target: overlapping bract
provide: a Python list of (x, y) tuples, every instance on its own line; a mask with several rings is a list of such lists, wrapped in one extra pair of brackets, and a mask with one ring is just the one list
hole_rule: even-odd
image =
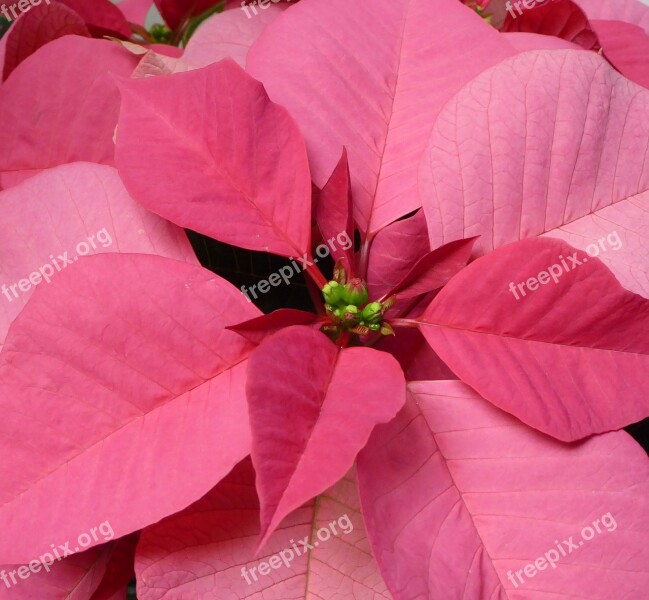
[(374, 426), (392, 419), (405, 402), (405, 380), (397, 362), (391, 355), (368, 348), (338, 348), (322, 333), (298, 326), (287, 328), (264, 341), (253, 354), (249, 365), (247, 389), (251, 428), (253, 436), (252, 458), (257, 474), (257, 485), (261, 506), (261, 545), (265, 542), (285, 516), (338, 481), (352, 466), (356, 456), (366, 443)]
[[(572, 441), (593, 434), (621, 428), (649, 415), (649, 340), (645, 334), (649, 325), (649, 301), (622, 288), (609, 271), (599, 260), (556, 240), (531, 239), (499, 249), (472, 263), (447, 285), (421, 316), (421, 330), (433, 348), (461, 379), (498, 406), (517, 416), (526, 423), (564, 441)], [(480, 286), (472, 285), (479, 278)]]
[(114, 149), (113, 136), (119, 110), (119, 94), (114, 77), (129, 77), (137, 63), (137, 57), (113, 42), (67, 35), (46, 45), (27, 58), (0, 87), (0, 127), (3, 151), (0, 157), (0, 188), (7, 188), (42, 170), (75, 161), (85, 161), (114, 165)]
[[(39, 289), (12, 325), (0, 358), (0, 395), (4, 417), (0, 426), (2, 489), (0, 493), (0, 522), (5, 533), (0, 551), (4, 563), (24, 564), (47, 551), (51, 542), (62, 543), (108, 520), (118, 538), (183, 508), (203, 495), (251, 450), (245, 395), (245, 363), (252, 345), (224, 327), (259, 314), (233, 286), (200, 267), (156, 256), (106, 254), (85, 258), (46, 288)], [(13, 439), (33, 440), (41, 450), (34, 455), (31, 445), (16, 448)], [(183, 432), (183, 444), (171, 444)]]
[[(270, 538), (262, 553), (255, 559), (254, 555), (259, 526), (259, 503), (255, 488), (255, 474), (249, 461), (240, 464), (206, 496), (184, 511), (148, 528), (143, 532), (136, 563), (137, 578), (144, 583), (138, 592), (141, 600), (157, 600), (186, 593), (199, 594), (206, 600), (229, 600), (254, 599), (263, 594), (266, 598), (326, 598), (333, 594), (360, 600), (392, 600), (382, 580), (370, 550), (361, 515), (354, 473), (349, 473), (314, 502), (309, 502), (293, 512)], [(261, 563), (271, 567), (258, 571)]]
[[(644, 540), (649, 526), (649, 512), (643, 498), (649, 484), (649, 459), (624, 431), (596, 437), (578, 446), (567, 446), (534, 431), (510, 416), (492, 407), (464, 383), (452, 381), (413, 382), (406, 407), (391, 424), (378, 427), (358, 461), (362, 505), (372, 546), (388, 586), (399, 599), (431, 600), (436, 598), (486, 600), (574, 595), (597, 599), (634, 597), (649, 584), (649, 558)], [(542, 557), (539, 570), (523, 569)], [(627, 493), (632, 487), (638, 495)]]
[(300, 133), (285, 109), (271, 102), (260, 85), (230, 59), (199, 70), (179, 74), (173, 78), (154, 78), (121, 84), (122, 103), (117, 142), (117, 161), (120, 173), (129, 192), (144, 206), (179, 225), (199, 231), (219, 240), (246, 248), (265, 251), (287, 256), (300, 256), (308, 251), (311, 185), (305, 148)]

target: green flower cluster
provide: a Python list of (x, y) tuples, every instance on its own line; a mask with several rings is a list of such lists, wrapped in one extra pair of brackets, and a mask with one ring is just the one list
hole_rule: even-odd
[(325, 309), (333, 325), (363, 335), (373, 332), (380, 332), (386, 335), (394, 334), (391, 326), (384, 322), (384, 314), (394, 303), (394, 299), (389, 299), (385, 302), (368, 302), (369, 298), (366, 283), (359, 278), (354, 278), (345, 284), (334, 280), (330, 281), (323, 287), (322, 291), (325, 302)]

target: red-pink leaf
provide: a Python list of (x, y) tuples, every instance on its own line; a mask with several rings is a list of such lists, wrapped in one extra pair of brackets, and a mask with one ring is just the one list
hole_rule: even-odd
[(421, 172), (421, 188), (432, 247), (438, 246), (449, 240), (481, 235), (476, 247), (481, 253), (510, 242), (548, 232), (627, 199), (643, 204), (638, 196), (649, 188), (649, 92), (617, 74), (604, 59), (591, 52), (558, 50), (526, 53), (507, 61), (478, 77), (450, 102), (438, 119)]
[[(353, 207), (351, 193), (351, 184), (346, 150), (344, 148), (341, 158), (333, 173), (319, 194), (316, 205), (315, 218), (322, 236), (326, 243), (342, 233), (346, 233), (349, 240), (354, 240)], [(348, 278), (353, 277), (354, 259), (354, 249), (353, 244), (346, 250), (339, 246), (333, 245), (331, 251), (331, 255), (334, 261), (343, 260), (348, 273)]]
[[(253, 346), (224, 327), (260, 314), (233, 286), (203, 268), (156, 256), (105, 254), (81, 259), (72, 270), (61, 272), (48, 288), (40, 288), (13, 323), (0, 358), (0, 478), (3, 482), (0, 491), (0, 561), (7, 563), (24, 563), (48, 550), (50, 544), (69, 540), (107, 520), (118, 538), (180, 510), (207, 492), (251, 449), (245, 392), (246, 357)], [(15, 439), (31, 440), (28, 445), (16, 446)]]
[(96, 599), (94, 596), (89, 600), (124, 600), (128, 595), (129, 586), (127, 585), (117, 591), (111, 596), (98, 596)]
[[(411, 383), (412, 396), (396, 420), (377, 428), (359, 458), (358, 467), (362, 506), (370, 539), (385, 580), (397, 600), (468, 599), (472, 600), (515, 599), (538, 600), (554, 597), (586, 598), (590, 600), (639, 599), (649, 584), (649, 551), (645, 542), (649, 527), (649, 507), (642, 499), (649, 491), (649, 459), (639, 446), (624, 432), (604, 434), (577, 445), (564, 445), (532, 430), (490, 405), (463, 383), (439, 381)], [(537, 569), (533, 565), (538, 556), (546, 559)]]
[(605, 57), (626, 77), (647, 88), (649, 87), (649, 65), (647, 59), (649, 55), (649, 35), (641, 28), (636, 25), (619, 21), (592, 20), (592, 24), (601, 42)]
[(508, 42), (520, 52), (544, 49), (548, 50), (561, 49), (580, 49), (576, 45), (561, 38), (539, 34), (519, 32), (506, 32), (501, 34), (506, 38)]
[(113, 595), (107, 598), (91, 598), (91, 600), (124, 600), (125, 597), (128, 597), (129, 587), (130, 586), (125, 586), (124, 588), (118, 591)]
[(399, 361), (407, 381), (454, 379), (458, 379), (455, 375), (433, 350), (418, 329), (410, 328), (400, 328), (395, 336), (384, 337), (377, 345), (378, 349), (392, 354)]
[(519, 32), (536, 33), (561, 38), (571, 42), (587, 50), (598, 50), (600, 46), (597, 36), (583, 10), (573, 0), (553, 0), (544, 4), (535, 4), (529, 9), (519, 4), (519, 10), (509, 4), (508, 12), (501, 30), (505, 32)]
[(174, 222), (224, 242), (250, 249), (267, 251), (286, 256), (302, 255), (307, 252), (310, 233), (310, 207), (311, 185), (306, 153), (300, 132), (286, 111), (269, 100), (262, 85), (250, 77), (233, 61), (226, 60), (202, 69), (167, 77), (122, 82), (122, 104), (117, 137), (117, 163), (126, 187), (135, 199), (154, 212)]
[(464, 240), (458, 240), (444, 245), (422, 256), (405, 276), (386, 296), (398, 295), (399, 300), (407, 299), (436, 290), (442, 287), (467, 264), (477, 237)]
[(386, 294), (404, 278), (422, 256), (431, 251), (425, 217), (423, 211), (419, 210), (416, 214), (409, 218), (398, 221), (386, 227), (379, 232), (371, 243), (367, 268), (367, 279), (369, 292), (372, 298), (380, 297)]
[(642, 28), (649, 34), (649, 8), (642, 0), (616, 0), (614, 3), (609, 0), (576, 0), (591, 20), (595, 19), (600, 20), (618, 20), (637, 25)]
[(405, 380), (397, 361), (390, 355), (373, 349), (357, 347), (340, 350), (323, 333), (297, 326), (285, 329), (264, 341), (251, 356), (249, 363), (247, 393), (253, 437), (252, 457), (257, 475), (257, 484), (261, 505), (261, 547), (286, 515), (336, 482), (350, 469), (359, 450), (365, 445), (373, 427), (392, 418), (405, 402)]
[(312, 0), (294, 5), (271, 24), (249, 51), (247, 65), (248, 71), (264, 83), (272, 99), (286, 106), (305, 136), (315, 184), (322, 187), (339, 161), (341, 147), (347, 147), (355, 202), (355, 221), (363, 232), (373, 233), (420, 206), (417, 190), (417, 169), (438, 112), (461, 87), (486, 68), (513, 54), (514, 49), (473, 11), (454, 0), (374, 0), (371, 10), (366, 3), (346, 0)]
[(113, 165), (114, 144), (113, 139), (119, 108), (119, 94), (114, 82), (113, 76), (129, 77), (137, 63), (137, 57), (113, 42), (65, 35), (37, 51), (20, 64), (0, 87), (0, 130), (3, 134), (3, 151), (0, 155), (0, 180), (3, 188), (16, 184), (40, 170), (80, 160)]
[(124, 15), (128, 22), (143, 26), (145, 25), (148, 14), (153, 4), (153, 0), (121, 0), (118, 4), (118, 8)]
[[(237, 466), (230, 475), (204, 497), (186, 510), (144, 530), (136, 557), (139, 600), (160, 600), (177, 597), (198, 598), (205, 600), (254, 600), (259, 598), (278, 599), (347, 598), (357, 600), (391, 600), (372, 557), (360, 512), (354, 474), (349, 474), (314, 503), (310, 503), (293, 512), (270, 538), (263, 555), (255, 558), (255, 540), (259, 532), (259, 503), (255, 490), (254, 471), (248, 459)], [(270, 561), (272, 566), (267, 575), (259, 574), (260, 565)], [(315, 548), (307, 549), (301, 544), (303, 540)]]
[(48, 549), (50, 554), (40, 562), (40, 555), (33, 556), (32, 560), (40, 564), (39, 566), (33, 562), (31, 570), (26, 562), (27, 570), (22, 569), (20, 573), (27, 578), (23, 579), (16, 571), (24, 565), (0, 565), (0, 575), (3, 583), (0, 587), (0, 600), (88, 600), (99, 586), (106, 572), (115, 544), (112, 542), (57, 560), (52, 551), (54, 549), (63, 554), (56, 544)]
[(93, 35), (99, 37), (107, 35), (110, 36), (118, 36), (127, 39), (131, 37), (131, 31), (124, 15), (115, 4), (108, 0), (56, 0), (66, 5), (80, 15)]
[(591, 434), (618, 429), (649, 416), (649, 340), (645, 334), (649, 325), (649, 301), (623, 289), (610, 272), (600, 261), (557, 240), (529, 239), (501, 248), (470, 264), (445, 287), (420, 318), (424, 324), (420, 329), (433, 348), (458, 376), (488, 400), (534, 427), (565, 441), (580, 439)]
[(240, 66), (245, 67), (248, 50), (270, 23), (278, 17), (287, 5), (283, 4), (274, 4), (267, 6), (252, 18), (248, 18), (240, 6), (214, 15), (205, 21), (196, 31), (190, 39), (183, 55), (183, 60), (195, 67), (203, 67), (229, 57), (236, 61)]
[(75, 11), (56, 1), (49, 4), (44, 4), (37, 10), (31, 10), (21, 14), (7, 33), (4, 61), (4, 67), (2, 73), (2, 78), (7, 79), (11, 72), (24, 60), (41, 47), (55, 39), (68, 35), (91, 36), (82, 18)]
[(314, 325), (321, 322), (323, 318), (313, 313), (303, 311), (295, 309), (278, 309), (269, 314), (263, 315), (242, 323), (226, 328), (236, 332), (255, 344), (259, 344), (265, 339), (271, 335), (287, 327), (297, 325)]
[(155, 4), (166, 23), (172, 30), (176, 30), (184, 21), (193, 17), (201, 14), (220, 2), (222, 0), (154, 0)]
[(80, 255), (113, 252), (156, 254), (198, 264), (185, 233), (179, 228), (146, 211), (128, 196), (115, 170), (111, 167), (86, 163), (74, 163), (45, 171), (10, 189), (0, 192), (0, 201), (3, 216), (0, 224), (0, 350), (4, 342), (10, 324), (21, 311), (36, 288), (56, 279), (61, 270), (74, 268), (73, 263)]

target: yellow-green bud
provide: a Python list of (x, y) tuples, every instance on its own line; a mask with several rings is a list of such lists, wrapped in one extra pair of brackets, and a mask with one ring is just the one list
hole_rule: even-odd
[(322, 289), (323, 296), (327, 304), (334, 305), (338, 304), (342, 298), (344, 294), (344, 287), (335, 281), (329, 281)]
[(371, 302), (363, 309), (362, 314), (362, 320), (369, 324), (373, 324), (380, 323), (383, 317), (382, 312), (382, 306), (380, 302)]
[(343, 299), (346, 303), (358, 306), (365, 304), (368, 300), (368, 291), (365, 282), (359, 278), (353, 278), (344, 286)]

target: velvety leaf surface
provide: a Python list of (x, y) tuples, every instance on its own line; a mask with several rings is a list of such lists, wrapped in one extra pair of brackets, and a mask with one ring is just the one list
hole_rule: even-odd
[(68, 35), (76, 35), (90, 38), (90, 34), (83, 20), (77, 13), (63, 4), (55, 1), (49, 4), (43, 4), (36, 10), (30, 10), (20, 15), (6, 35), (4, 63), (2, 78), (6, 79), (19, 64), (41, 47), (55, 39)]
[(3, 151), (0, 155), (0, 181), (3, 188), (16, 184), (38, 171), (65, 163), (83, 160), (112, 165), (114, 150), (113, 137), (119, 109), (119, 95), (113, 77), (129, 77), (137, 63), (137, 57), (113, 42), (67, 35), (48, 44), (24, 60), (0, 88), (0, 129), (3, 135)]
[(417, 166), (426, 146), (435, 118), (442, 107), (461, 87), (484, 69), (513, 54), (513, 48), (471, 10), (455, 0), (376, 0), (370, 9), (364, 0), (302, 0), (275, 20), (249, 51), (247, 66), (249, 72), (264, 83), (272, 99), (286, 106), (304, 134), (315, 184), (322, 188), (337, 164), (342, 146), (348, 149), (355, 202), (355, 219), (361, 230), (372, 233), (420, 206), (417, 190)]
[(640, 599), (649, 582), (649, 551), (645, 543), (649, 525), (649, 510), (643, 498), (649, 490), (649, 465), (646, 453), (624, 432), (605, 434), (576, 445), (561, 444), (529, 428), (487, 403), (462, 382), (438, 382), (411, 383), (412, 396), (396, 420), (377, 428), (359, 458), (358, 469), (363, 510), (374, 553), (395, 600), (545, 600), (549, 598)]
[[(53, 562), (47, 569), (33, 565), (36, 572), (29, 571), (26, 579), (22, 579), (17, 573), (10, 574), (18, 569), (23, 565), (0, 565), (0, 574), (6, 570), (6, 581), (0, 587), (0, 600), (84, 600), (94, 599), (94, 593), (99, 586), (106, 572), (115, 544), (111, 542), (83, 552), (74, 554), (59, 561), (51, 554)], [(39, 554), (32, 556), (32, 560), (38, 561)], [(57, 543), (54, 549), (59, 550)], [(49, 547), (50, 554), (53, 549)], [(27, 574), (22, 570), (23, 575)]]
[(198, 264), (185, 233), (180, 228), (148, 212), (129, 198), (114, 168), (88, 163), (74, 163), (47, 170), (10, 189), (0, 192), (1, 215), (0, 228), (0, 350), (3, 344), (10, 324), (23, 308), (37, 287), (46, 285), (55, 279), (64, 270), (74, 268), (76, 262), (82, 255), (112, 252), (154, 254)]
[(475, 247), (481, 252), (527, 237), (540, 235), (627, 199), (634, 199), (640, 204), (639, 194), (649, 189), (649, 92), (629, 81), (614, 71), (602, 57), (581, 51), (559, 50), (526, 53), (507, 61), (478, 77), (449, 103), (437, 121), (421, 171), (421, 189), (432, 247), (457, 238), (482, 235)]
[[(250, 463), (247, 459), (203, 498), (184, 511), (144, 530), (136, 557), (136, 570), (138, 577), (138, 597), (142, 600), (158, 600), (187, 597), (209, 600), (270, 600), (303, 599), (372, 600), (391, 599), (379, 574), (377, 566), (371, 554), (360, 511), (354, 474), (350, 474), (318, 498), (317, 503), (310, 503), (295, 510), (269, 539), (262, 555), (255, 558), (255, 550), (259, 527), (259, 502), (255, 491), (254, 472)], [(259, 573), (259, 566), (277, 554), (266, 576)], [(327, 529), (330, 534), (329, 539), (323, 540)], [(314, 547), (310, 549), (303, 545), (303, 541)], [(337, 528), (332, 535), (331, 523)], [(345, 529), (338, 525), (340, 519)]]
[(152, 211), (176, 223), (224, 242), (250, 249), (267, 251), (286, 256), (300, 256), (307, 251), (310, 233), (310, 206), (311, 184), (304, 142), (298, 129), (286, 111), (269, 100), (262, 85), (250, 77), (230, 59), (206, 68), (169, 77), (122, 82), (122, 102), (117, 139), (116, 157), (120, 174), (133, 197)]
[[(25, 563), (48, 549), (50, 543), (68, 541), (108, 520), (117, 538), (181, 510), (206, 493), (251, 450), (245, 391), (246, 358), (252, 345), (224, 327), (260, 314), (230, 284), (203, 268), (157, 256), (105, 254), (81, 259), (74, 269), (60, 273), (48, 288), (40, 288), (11, 326), (0, 360), (0, 476), (3, 482), (0, 492), (0, 560), (4, 563)], [(30, 440), (30, 444), (16, 444), (16, 439)]]
[(597, 259), (558, 240), (530, 239), (501, 248), (470, 264), (444, 288), (421, 317), (421, 330), (433, 348), (458, 377), (495, 405), (513, 414), (529, 425), (565, 441), (580, 439), (593, 433), (619, 429), (649, 416), (649, 341), (646, 334), (649, 323), (649, 301), (622, 288), (607, 268)]
[(649, 54), (649, 35), (641, 28), (636, 25), (619, 21), (592, 20), (592, 24), (601, 42), (606, 58), (626, 77), (646, 88), (649, 87), (649, 64), (647, 58)]
[(69, 7), (82, 17), (92, 34), (98, 37), (107, 35), (121, 37), (128, 39), (131, 35), (131, 31), (124, 15), (116, 5), (109, 0), (56, 0)]
[[(347, 154), (344, 149), (341, 158), (328, 181), (318, 195), (315, 212), (316, 223), (325, 242), (345, 232), (350, 240), (354, 239), (353, 205), (351, 194), (351, 185)], [(334, 261), (343, 260), (348, 274), (348, 279), (353, 278), (354, 260), (354, 248), (352, 244), (346, 251), (340, 246), (336, 245), (331, 251), (331, 256)]]
[(371, 298), (377, 298), (386, 294), (398, 284), (410, 271), (421, 257), (431, 251), (424, 211), (419, 210), (412, 216), (389, 225), (378, 232), (371, 244), (367, 266), (367, 281)]
[(405, 402), (405, 379), (397, 361), (391, 355), (369, 348), (357, 347), (340, 349), (323, 334), (304, 327), (296, 326), (287, 328), (264, 341), (251, 356), (249, 363), (247, 393), (253, 439), (252, 458), (257, 474), (257, 485), (261, 506), (261, 547), (286, 515), (336, 482), (351, 468), (358, 452), (365, 444), (374, 426), (390, 420)]
[(511, 8), (506, 17), (501, 31), (508, 32), (521, 32), (534, 33), (561, 38), (573, 43), (587, 50), (598, 50), (600, 46), (597, 36), (583, 10), (573, 0), (552, 0), (545, 4), (533, 4), (531, 8), (521, 7), (522, 13), (518, 14), (516, 8)]

